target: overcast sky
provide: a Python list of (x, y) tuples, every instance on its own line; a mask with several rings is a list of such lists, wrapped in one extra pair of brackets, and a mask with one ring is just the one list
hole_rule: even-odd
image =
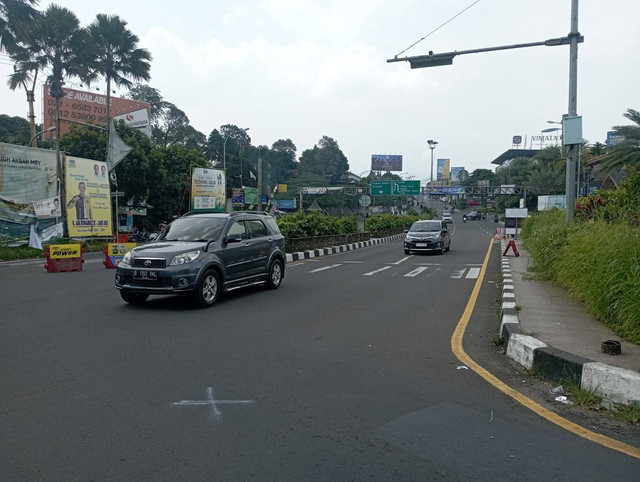
[[(226, 123), (248, 128), (253, 145), (271, 145), (275, 140), (290, 138), (297, 147), (299, 155), (326, 135), (336, 140), (347, 157), (352, 172), (359, 175), (370, 169), (371, 154), (403, 154), (403, 175), (426, 181), (430, 175), (430, 154), (426, 139), (436, 139), (435, 158), (451, 158), (451, 166), (494, 169), (491, 161), (511, 146), (514, 134), (530, 140), (568, 111), (568, 86), (569, 46), (541, 47), (457, 56), (451, 66), (411, 70), (408, 62), (386, 63), (390, 59), (472, 4), (476, 0), (357, 0), (137, 1), (62, 0), (56, 3), (72, 10), (86, 27), (98, 13), (118, 14), (153, 56), (150, 85), (187, 114), (193, 126), (206, 135)], [(622, 114), (629, 108), (640, 110), (640, 35), (637, 30), (640, 2), (629, 0), (580, 0), (579, 29), (586, 41), (579, 46), (578, 73), (578, 114), (583, 116), (583, 137), (590, 142), (605, 141), (608, 129), (630, 123)], [(409, 56), (532, 42), (565, 36), (570, 32), (571, 0), (481, 0), (465, 12), (400, 56)], [(0, 113), (26, 117), (27, 105), (24, 91), (10, 91), (3, 81), (0, 87)], [(5, 54), (0, 56), (0, 77), (6, 79), (12, 67)], [(78, 81), (66, 83), (68, 87), (79, 88)], [(42, 11), (51, 3), (40, 1)], [(37, 110), (41, 111), (39, 92)]]

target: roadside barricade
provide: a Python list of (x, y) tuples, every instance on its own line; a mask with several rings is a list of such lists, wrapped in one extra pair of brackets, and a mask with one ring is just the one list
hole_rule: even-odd
[(103, 251), (105, 255), (105, 259), (103, 263), (107, 269), (115, 269), (122, 260), (125, 254), (136, 246), (137, 246), (137, 243), (108, 243)]
[(77, 271), (81, 271), (84, 260), (82, 257), (84, 251), (81, 246), (81, 244), (66, 244), (64, 245), (48, 245), (45, 250), (46, 260), (44, 267), (50, 273)]

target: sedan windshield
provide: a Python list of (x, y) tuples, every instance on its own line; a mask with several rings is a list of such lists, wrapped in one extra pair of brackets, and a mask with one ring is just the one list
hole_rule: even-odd
[(218, 239), (225, 224), (225, 218), (203, 217), (194, 216), (175, 219), (157, 239), (168, 241), (207, 241), (211, 239)]
[(413, 232), (427, 232), (440, 231), (442, 226), (440, 222), (434, 221), (436, 222), (423, 221), (425, 222), (417, 222), (412, 225), (410, 231)]

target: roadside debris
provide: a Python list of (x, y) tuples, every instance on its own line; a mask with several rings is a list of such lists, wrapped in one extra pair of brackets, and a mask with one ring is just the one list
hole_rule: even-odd
[(463, 365), (462, 366), (458, 366), (457, 369), (459, 370), (464, 369), (468, 370), (468, 367)]
[(562, 403), (566, 405), (573, 405), (573, 402), (569, 400), (568, 399), (566, 396), (559, 396), (555, 398), (555, 400)]

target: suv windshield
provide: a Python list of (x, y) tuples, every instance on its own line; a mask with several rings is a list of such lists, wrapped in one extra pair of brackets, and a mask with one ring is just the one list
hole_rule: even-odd
[(225, 224), (227, 218), (189, 216), (174, 220), (157, 239), (168, 241), (207, 241), (210, 239), (218, 239)]
[(428, 232), (439, 231), (443, 228), (441, 222), (437, 221), (422, 221), (420, 222), (416, 222), (411, 226), (410, 231), (413, 232)]

